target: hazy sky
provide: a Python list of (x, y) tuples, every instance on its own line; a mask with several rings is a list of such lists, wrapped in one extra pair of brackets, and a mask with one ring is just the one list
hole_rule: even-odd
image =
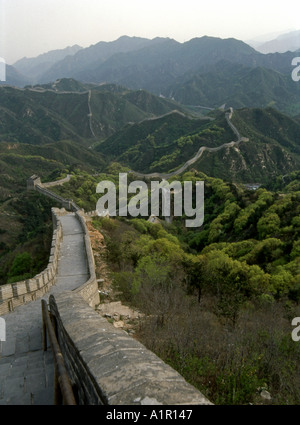
[(181, 42), (205, 35), (215, 36), (223, 38), (234, 37), (245, 41), (258, 36), (274, 32), (282, 32), (292, 29), (299, 29), (300, 4), (299, 0), (182, 0), (61, 0), (0, 0), (0, 55), (10, 64), (25, 56), (32, 57), (50, 50), (63, 48), (75, 44), (87, 47), (100, 41), (112, 41), (123, 35), (146, 37), (151, 39), (157, 36), (164, 37), (169, 37)]

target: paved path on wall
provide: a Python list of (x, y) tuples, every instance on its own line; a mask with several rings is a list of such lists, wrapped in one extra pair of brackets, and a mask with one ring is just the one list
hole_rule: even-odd
[[(42, 328), (41, 299), (19, 307), (12, 313), (2, 316), (6, 322), (6, 341), (2, 343), (2, 349), (0, 355), (0, 405), (52, 405), (54, 392), (54, 369), (52, 353), (50, 347), (45, 353), (42, 349)], [(70, 214), (60, 217), (63, 228), (63, 239), (59, 258), (57, 282), (51, 289), (50, 293), (56, 293), (63, 290), (73, 290), (88, 280), (88, 269), (84, 245), (84, 235), (80, 224), (74, 214)], [(42, 297), (48, 301), (49, 294)]]

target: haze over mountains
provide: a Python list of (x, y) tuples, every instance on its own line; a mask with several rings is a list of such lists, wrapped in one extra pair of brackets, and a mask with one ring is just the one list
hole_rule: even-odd
[[(218, 111), (221, 106), (234, 107), (233, 119), (242, 135), (251, 141), (213, 153), (206, 152), (193, 166), (213, 176), (240, 181), (266, 181), (279, 174), (286, 174), (300, 167), (299, 141), (300, 137), (300, 84), (291, 79), (292, 61), (297, 52), (262, 54), (240, 40), (209, 37), (195, 38), (183, 44), (168, 38), (150, 39), (124, 36), (113, 42), (101, 42), (86, 49), (76, 45), (32, 58), (23, 58), (7, 70), (8, 79), (6, 83), (16, 86), (28, 85), (25, 89), (4, 86), (0, 88), (0, 142), (4, 142), (1, 161), (6, 171), (15, 157), (22, 162), (19, 152), (28, 150), (29, 157), (43, 156), (49, 163), (48, 171), (53, 170), (53, 161), (57, 161), (57, 169), (62, 170), (65, 163), (74, 167), (88, 163), (88, 168), (98, 172), (114, 161), (140, 172), (168, 172), (180, 166), (198, 151), (201, 146), (219, 147), (234, 140), (235, 136), (225, 119), (225, 110)], [(216, 109), (210, 114), (205, 108)]]
[(277, 52), (282, 53), (288, 51), (292, 51), (292, 52), (296, 51), (300, 49), (300, 30), (296, 30), (298, 31), (293, 31), (283, 34), (277, 36), (270, 40), (263, 42), (258, 42), (248, 43), (252, 46), (257, 50), (262, 53), (273, 53)]
[[(145, 38), (124, 36), (112, 42), (100, 42), (87, 48), (81, 48), (77, 45), (60, 50), (47, 53), (31, 59), (24, 58), (15, 63), (14, 67), (18, 73), (18, 79), (12, 74), (13, 70), (9, 67), (7, 71), (7, 83), (17, 85), (21, 87), (28, 84), (46, 83), (61, 78), (73, 78), (80, 81), (97, 83), (110, 82), (127, 86), (134, 89), (141, 88), (152, 91), (157, 94), (167, 86), (176, 83), (178, 78), (182, 78), (185, 74), (198, 73), (209, 66), (216, 65), (219, 61), (224, 60), (250, 67), (260, 66), (286, 74), (291, 73), (291, 60), (295, 55), (291, 52), (283, 53), (279, 55), (275, 53), (265, 55), (257, 51), (244, 42), (234, 39), (223, 39), (205, 36), (200, 38), (195, 38), (184, 43), (180, 43), (172, 39), (158, 37), (151, 40)], [(23, 85), (21, 79), (22, 74), (24, 79)]]
[(40, 55), (34, 58), (27, 58), (25, 57), (19, 60), (13, 65), (15, 69), (26, 77), (27, 77), (29, 81), (38, 80), (40, 75), (44, 73), (49, 69), (57, 62), (61, 61), (66, 57), (75, 55), (82, 47), (76, 45), (63, 49), (51, 51)]

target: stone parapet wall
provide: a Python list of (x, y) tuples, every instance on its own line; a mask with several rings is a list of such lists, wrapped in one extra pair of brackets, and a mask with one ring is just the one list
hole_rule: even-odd
[(67, 175), (67, 177), (63, 178), (63, 179), (51, 182), (47, 182), (42, 184), (42, 186), (46, 188), (51, 187), (62, 185), (67, 182), (69, 182), (72, 176), (71, 175)]
[(61, 204), (63, 208), (70, 209), (70, 200), (67, 200), (58, 195), (51, 191), (39, 185), (35, 185), (34, 190), (56, 201)]
[(85, 248), (87, 257), (88, 268), (90, 277), (88, 281), (78, 289), (74, 290), (74, 292), (78, 293), (91, 307), (95, 307), (100, 302), (98, 290), (98, 285), (96, 276), (95, 271), (95, 264), (93, 252), (92, 250), (90, 238), (87, 226), (82, 211), (78, 211), (75, 213), (84, 231)]
[(139, 342), (128, 335), (125, 331), (117, 329), (85, 303), (83, 303), (80, 294), (73, 292), (63, 292), (50, 297), (49, 301), (51, 314), (55, 317), (59, 343), (78, 404), (91, 405), (137, 405), (146, 404), (175, 405), (208, 405), (212, 404), (199, 391), (185, 381), (181, 375), (165, 363)]
[(99, 217), (99, 214), (97, 210), (93, 211), (85, 212), (85, 216), (90, 217)]
[(33, 301), (41, 297), (48, 292), (52, 285), (54, 285), (56, 281), (60, 243), (63, 237), (61, 224), (56, 214), (56, 209), (52, 208), (53, 233), (48, 265), (46, 269), (32, 278), (22, 281), (0, 286), (0, 315), (3, 315), (13, 311), (19, 306), (28, 302)]

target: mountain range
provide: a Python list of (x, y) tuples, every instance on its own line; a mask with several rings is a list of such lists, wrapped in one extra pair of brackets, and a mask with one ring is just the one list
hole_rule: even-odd
[[(32, 84), (54, 81), (59, 78), (73, 78), (81, 81), (98, 83), (111, 82), (124, 85), (130, 88), (142, 88), (158, 93), (164, 87), (173, 83), (176, 78), (181, 77), (186, 73), (199, 72), (202, 67), (213, 65), (222, 60), (226, 60), (247, 66), (260, 66), (287, 74), (291, 72), (291, 60), (295, 55), (290, 52), (279, 54), (262, 54), (243, 42), (234, 38), (224, 39), (206, 36), (181, 43), (169, 38), (155, 38), (151, 40), (145, 38), (124, 36), (112, 42), (100, 42), (87, 48), (82, 48), (78, 46), (48, 53), (32, 59), (23, 59), (15, 63), (14, 66), (18, 72), (24, 75), (27, 81), (29, 76)], [(8, 84), (10, 77), (10, 70), (8, 70)]]
[(69, 46), (64, 49), (55, 50), (45, 53), (33, 58), (29, 58), (25, 57), (19, 60), (13, 65), (15, 69), (26, 77), (30, 81), (39, 79), (39, 76), (45, 73), (56, 63), (64, 59), (69, 56), (73, 56), (83, 48), (75, 44), (74, 46)]
[(300, 47), (300, 30), (295, 31), (291, 31), (287, 33), (281, 34), (276, 37), (264, 42), (258, 42), (248, 43), (252, 46), (258, 51), (262, 53), (273, 53), (277, 52), (281, 53), (289, 51), (296, 52), (294, 51), (299, 51)]
[[(195, 115), (194, 110), (173, 101), (156, 96), (144, 90), (132, 90), (112, 84), (104, 85), (83, 84), (73, 79), (62, 79), (53, 84), (40, 85), (33, 88), (21, 89), (6, 87), (0, 88), (0, 143), (1, 147), (0, 164), (2, 193), (7, 195), (16, 176), (38, 172), (47, 177), (56, 170), (80, 168), (96, 172), (104, 171), (109, 164), (116, 161), (129, 169), (143, 173), (159, 172), (164, 173), (176, 170), (196, 154), (200, 147), (217, 148), (236, 140), (236, 135), (229, 126), (225, 116), (226, 109), (200, 110)], [(278, 175), (283, 175), (300, 168), (300, 118), (292, 118), (271, 107), (265, 108), (243, 108), (234, 110), (232, 121), (242, 137), (247, 139), (234, 146), (227, 146), (214, 152), (205, 151), (192, 167), (214, 177), (243, 182), (255, 181), (266, 182)]]
[(194, 105), (206, 105), (215, 108), (225, 103), (235, 108), (252, 107), (257, 107), (262, 108), (271, 106), (287, 114), (294, 116), (300, 113), (300, 85), (296, 82), (292, 80), (291, 76), (260, 66), (247, 66), (223, 60), (211, 66), (199, 73), (193, 74), (190, 78), (184, 77), (171, 86), (163, 90), (163, 94), (167, 97), (173, 98), (180, 103)]
[[(49, 52), (36, 58), (24, 58), (7, 68), (7, 84), (19, 87), (42, 85), (52, 89), (55, 82), (66, 78), (78, 81), (85, 85), (115, 84), (134, 90), (142, 89), (157, 95), (171, 98), (184, 105), (202, 105), (213, 108), (225, 104), (238, 108), (243, 107), (273, 107), (285, 113), (295, 116), (300, 114), (300, 93), (299, 84), (290, 78), (293, 67), (291, 63), (296, 54), (292, 52), (263, 54), (241, 41), (232, 38), (226, 39), (205, 36), (181, 43), (169, 38), (155, 38), (151, 40), (145, 38), (124, 36), (112, 42), (100, 42), (87, 48), (76, 45), (61, 50)], [(80, 91), (77, 87), (71, 91)]]
[[(262, 54), (240, 40), (209, 37), (195, 38), (183, 44), (168, 38), (150, 39), (124, 36), (113, 42), (101, 42), (84, 49), (77, 45), (33, 58), (24, 58), (7, 68), (8, 82), (0, 87), (0, 141), (2, 145), (1, 169), (4, 177), (2, 188), (10, 183), (8, 169), (15, 160), (19, 168), (30, 171), (22, 158), (43, 158), (47, 163), (45, 176), (65, 167), (86, 167), (94, 172), (103, 171), (111, 162), (118, 161), (121, 165), (142, 173), (153, 172), (169, 172), (181, 166), (203, 146), (217, 148), (234, 140), (235, 136), (225, 118), (225, 110), (234, 107), (233, 121), (242, 135), (250, 141), (213, 152), (207, 151), (192, 165), (198, 170), (216, 177), (244, 182), (256, 180), (263, 182), (279, 174), (284, 174), (299, 168), (300, 110), (300, 85), (291, 79), (293, 52)], [(8, 84), (13, 78), (16, 88)]]

